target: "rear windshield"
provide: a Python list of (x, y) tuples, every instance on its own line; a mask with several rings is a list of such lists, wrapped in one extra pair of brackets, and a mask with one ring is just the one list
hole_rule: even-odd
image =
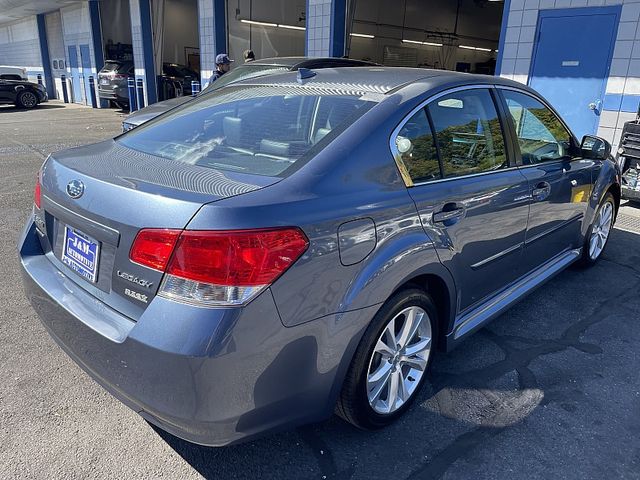
[(106, 61), (102, 70), (105, 71), (117, 71), (120, 66), (123, 65), (119, 62), (113, 61)]
[(211, 91), (241, 80), (259, 77), (265, 75), (287, 71), (289, 69), (285, 66), (267, 65), (254, 65), (246, 64), (235, 68), (207, 86), (207, 87), (203, 92)]
[(362, 98), (359, 93), (297, 86), (237, 86), (224, 89), (198, 98), (120, 136), (117, 141), (130, 148), (183, 163), (224, 170), (269, 176), (286, 176), (286, 170), (305, 157), (310, 157), (371, 107), (373, 103)]
[(163, 70), (166, 75), (175, 77), (179, 77), (196, 76), (195, 72), (189, 70), (185, 67), (179, 65), (163, 64)]

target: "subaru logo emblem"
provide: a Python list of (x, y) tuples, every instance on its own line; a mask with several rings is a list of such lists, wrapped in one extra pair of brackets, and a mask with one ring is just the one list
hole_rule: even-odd
[(84, 184), (79, 180), (71, 180), (67, 185), (66, 189), (67, 193), (71, 198), (75, 199), (79, 198), (83, 195), (84, 191)]

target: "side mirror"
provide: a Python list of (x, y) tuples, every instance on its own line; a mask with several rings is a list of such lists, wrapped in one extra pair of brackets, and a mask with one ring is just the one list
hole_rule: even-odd
[(604, 160), (610, 157), (612, 148), (611, 144), (605, 140), (599, 137), (591, 135), (585, 135), (582, 140), (580, 150), (581, 148), (581, 154), (583, 158), (598, 160)]

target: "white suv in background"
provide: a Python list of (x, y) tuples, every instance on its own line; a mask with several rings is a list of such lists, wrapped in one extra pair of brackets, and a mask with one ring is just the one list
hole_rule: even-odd
[(8, 66), (0, 66), (0, 79), (7, 80), (23, 80), (28, 81), (27, 69), (22, 67)]

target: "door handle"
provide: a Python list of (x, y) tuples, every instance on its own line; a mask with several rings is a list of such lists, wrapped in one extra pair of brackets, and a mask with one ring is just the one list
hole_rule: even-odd
[(455, 223), (463, 217), (465, 213), (465, 208), (455, 203), (448, 203), (443, 206), (441, 210), (433, 213), (432, 219), (433, 223), (447, 223), (451, 225)]
[(532, 197), (534, 201), (543, 201), (549, 196), (551, 191), (551, 187), (549, 183), (545, 181), (538, 183), (532, 191)]
[(599, 99), (589, 103), (588, 108), (593, 111), (597, 113), (599, 113), (599, 111), (601, 106), (601, 102)]

